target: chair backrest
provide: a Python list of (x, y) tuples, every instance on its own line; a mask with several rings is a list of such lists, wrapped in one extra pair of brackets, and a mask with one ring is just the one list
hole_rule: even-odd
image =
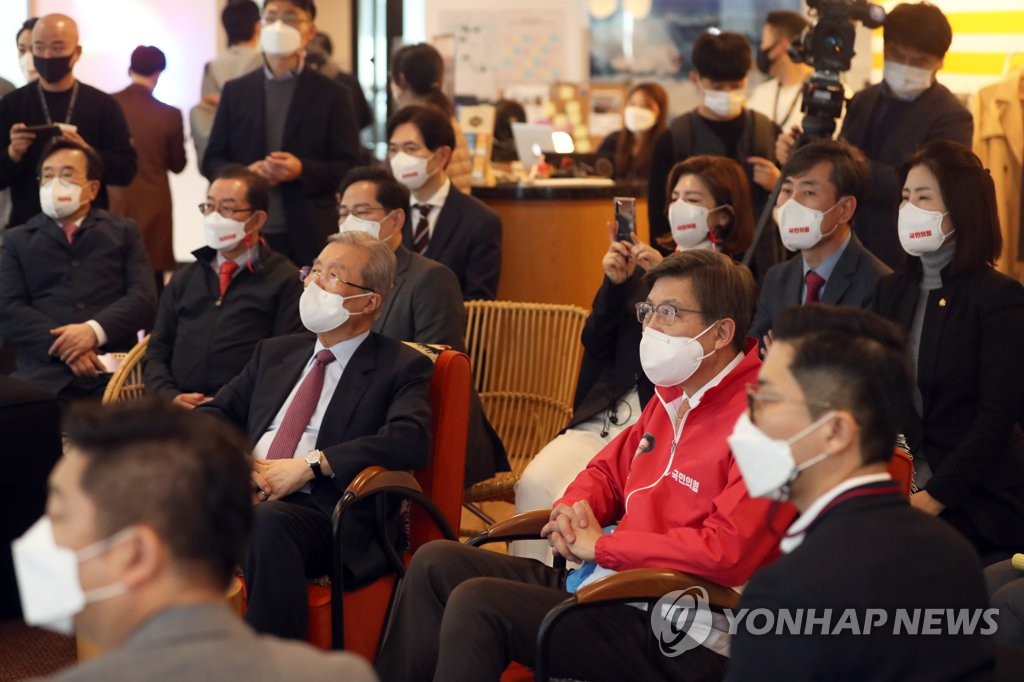
[[(432, 412), (432, 444), (428, 466), (416, 472), (415, 476), (425, 494), (437, 507), (453, 529), (458, 529), (460, 524), (464, 473), (467, 446), (471, 376), (470, 360), (466, 354), (443, 346), (407, 342), (408, 345), (422, 352), (434, 361), (434, 371), (429, 389)], [(427, 541), (444, 537), (420, 507), (413, 506), (410, 533), (410, 545), (413, 550)]]
[(150, 336), (148, 334), (124, 356), (120, 365), (110, 378), (102, 398), (103, 405), (138, 399), (144, 395), (144, 386), (142, 372), (142, 363)]
[(572, 413), (572, 399), (583, 350), (580, 337), (588, 312), (579, 306), (499, 301), (472, 301), (466, 303), (467, 317), (466, 345), (473, 364), (473, 379), (488, 418), (504, 444), (514, 473), (520, 473), (530, 458), (566, 424)]
[(914, 473), (914, 469), (911, 455), (899, 447), (895, 447), (893, 456), (888, 465), (888, 473), (901, 485), (904, 495), (908, 498), (910, 497), (912, 484)]

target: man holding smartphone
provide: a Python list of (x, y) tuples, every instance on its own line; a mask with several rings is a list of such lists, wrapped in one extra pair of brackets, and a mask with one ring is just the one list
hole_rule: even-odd
[(136, 155), (122, 110), (112, 96), (76, 80), (72, 71), (82, 54), (76, 22), (66, 15), (52, 14), (41, 17), (32, 30), (32, 55), (39, 79), (10, 93), (0, 101), (0, 189), (11, 187), (12, 209), (9, 225), (21, 225), (40, 212), (36, 172), (45, 143), (57, 135), (94, 150), (101, 158), (105, 170), (95, 202), (98, 207), (107, 208), (106, 184), (127, 185), (136, 173)]

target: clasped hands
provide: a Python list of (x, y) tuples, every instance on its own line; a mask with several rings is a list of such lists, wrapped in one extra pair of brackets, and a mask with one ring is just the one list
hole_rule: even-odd
[(263, 177), (273, 186), (286, 182), (297, 180), (301, 175), (303, 167), (300, 159), (289, 152), (278, 151), (269, 153), (264, 159), (249, 164), (249, 169)]
[(100, 373), (106, 371), (95, 350), (98, 340), (94, 331), (91, 326), (85, 323), (64, 325), (50, 330), (51, 335), (56, 337), (48, 352), (50, 356), (55, 356), (68, 365), (75, 376), (95, 378)]
[(257, 504), (262, 502), (279, 500), (299, 490), (307, 483), (313, 479), (313, 472), (303, 458), (286, 458), (269, 460), (254, 460), (251, 478), (253, 489), (253, 503)]
[(586, 500), (579, 500), (570, 506), (563, 504), (558, 505), (552, 509), (549, 521), (541, 530), (541, 537), (546, 538), (555, 553), (572, 562), (594, 561), (597, 540), (604, 534), (600, 523)]

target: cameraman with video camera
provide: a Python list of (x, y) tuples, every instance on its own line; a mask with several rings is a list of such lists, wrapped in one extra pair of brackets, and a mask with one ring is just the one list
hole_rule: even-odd
[[(864, 204), (859, 208), (855, 232), (865, 246), (890, 267), (896, 267), (903, 259), (896, 228), (897, 212), (901, 197), (898, 169), (916, 150), (932, 140), (947, 139), (970, 147), (974, 123), (969, 112), (948, 89), (934, 80), (953, 38), (950, 24), (939, 8), (926, 2), (913, 4), (898, 4), (888, 15), (884, 24), (884, 81), (861, 90), (849, 103), (839, 136), (864, 151), (871, 164), (871, 182)], [(796, 127), (780, 135), (775, 146), (780, 164), (788, 161), (800, 132)], [(847, 0), (840, 4), (853, 5), (856, 1)]]

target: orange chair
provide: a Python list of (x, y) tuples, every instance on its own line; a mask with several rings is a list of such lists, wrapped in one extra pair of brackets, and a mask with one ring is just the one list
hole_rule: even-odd
[(901, 484), (905, 496), (909, 499), (911, 492), (914, 470), (912, 456), (905, 450), (897, 446), (894, 450), (894, 454), (888, 465), (888, 471), (892, 478)]
[[(309, 616), (307, 641), (321, 648), (353, 651), (372, 661), (376, 655), (397, 588), (412, 552), (428, 541), (444, 538), (456, 540), (461, 514), (468, 422), (471, 370), (468, 355), (445, 347), (409, 343), (434, 360), (435, 365), (430, 387), (433, 439), (428, 466), (414, 473), (387, 470), (380, 466), (366, 468), (352, 480), (334, 511), (333, 524), (335, 539), (332, 584), (340, 584), (343, 552), (339, 532), (341, 517), (354, 502), (376, 496), (397, 498), (408, 502), (407, 531), (408, 547), (402, 557), (385, 539), (382, 544), (391, 561), (393, 573), (354, 591), (333, 590), (324, 580), (311, 583), (308, 588)], [(386, 514), (377, 520), (384, 525)], [(383, 512), (387, 505), (377, 507)]]

